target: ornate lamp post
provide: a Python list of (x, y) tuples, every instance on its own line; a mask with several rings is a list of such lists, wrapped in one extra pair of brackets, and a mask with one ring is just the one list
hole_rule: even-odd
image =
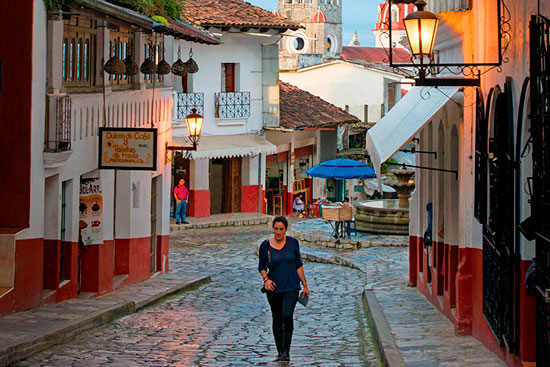
[(432, 57), (435, 40), (439, 21), (436, 15), (430, 12), (424, 10), (427, 2), (420, 0), (415, 3), (418, 9), (417, 11), (409, 14), (404, 20), (404, 25), (406, 30), (408, 41), (410, 45), (413, 56), (420, 57), (420, 63), (423, 64), (423, 59), (426, 55), (429, 59)]

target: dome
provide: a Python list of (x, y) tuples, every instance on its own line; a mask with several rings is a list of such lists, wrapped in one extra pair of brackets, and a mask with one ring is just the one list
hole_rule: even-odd
[(323, 23), (327, 22), (328, 20), (328, 19), (324, 12), (323, 13), (320, 9), (312, 16), (311, 20), (312, 22)]

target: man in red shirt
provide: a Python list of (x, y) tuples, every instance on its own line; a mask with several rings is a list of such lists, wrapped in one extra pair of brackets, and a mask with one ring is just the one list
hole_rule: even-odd
[(174, 196), (177, 202), (176, 220), (176, 224), (180, 224), (180, 219), (182, 224), (189, 224), (186, 220), (186, 206), (188, 201), (189, 195), (189, 190), (186, 188), (184, 179), (180, 179), (174, 190)]

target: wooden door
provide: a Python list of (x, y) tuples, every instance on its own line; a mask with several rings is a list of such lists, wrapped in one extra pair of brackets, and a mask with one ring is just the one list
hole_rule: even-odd
[(225, 84), (225, 88), (224, 92), (235, 92), (235, 64), (233, 63), (226, 63), (224, 64)]
[(239, 212), (241, 211), (241, 181), (242, 159), (241, 157), (235, 157), (231, 158), (223, 159), (223, 184), (222, 207), (222, 212), (226, 213)]

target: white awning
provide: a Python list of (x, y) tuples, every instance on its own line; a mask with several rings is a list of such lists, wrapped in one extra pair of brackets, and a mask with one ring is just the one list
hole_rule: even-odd
[(368, 131), (366, 139), (366, 148), (369, 154), (377, 176), (380, 181), (380, 166), (404, 145), (408, 143), (441, 108), (459, 91), (460, 87), (413, 87), (399, 102), (395, 104), (385, 116), (381, 119)]
[[(276, 146), (257, 134), (253, 133), (249, 134), (224, 135), (212, 136), (201, 136), (198, 144), (197, 151), (188, 151), (184, 152), (189, 159), (206, 159), (217, 158), (240, 157), (250, 155), (255, 155), (260, 153), (265, 154), (272, 154), (276, 153)], [(186, 137), (173, 137), (173, 145), (177, 145), (186, 146), (190, 144)]]

